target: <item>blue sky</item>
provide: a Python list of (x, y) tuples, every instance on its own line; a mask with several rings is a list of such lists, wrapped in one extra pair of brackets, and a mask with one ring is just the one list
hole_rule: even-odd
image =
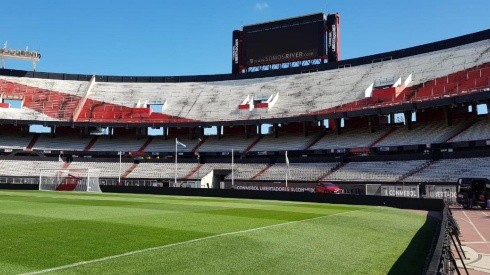
[[(3, 1), (1, 5), (0, 28), (0, 43), (8, 42), (9, 48), (38, 50), (44, 55), (38, 66), (38, 71), (115, 75), (185, 75), (231, 73), (231, 32), (243, 25), (319, 12), (331, 13), (339, 11), (341, 18), (341, 46), (343, 59), (403, 48), (478, 31), (490, 28), (489, 12), (490, 0), (413, 0), (409, 1), (367, 0), (292, 0), (288, 1), (270, 0), (209, 0), (205, 1), (175, 0), (146, 0), (132, 1), (86, 0), (82, 1), (66, 0), (25, 0), (21, 1)], [(30, 62), (18, 62), (7, 60), (6, 68), (30, 69)]]

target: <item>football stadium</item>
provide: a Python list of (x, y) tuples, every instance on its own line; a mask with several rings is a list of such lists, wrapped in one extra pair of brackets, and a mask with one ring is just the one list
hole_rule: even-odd
[[(488, 218), (490, 180), (490, 29), (401, 49), (348, 59), (341, 59), (341, 13), (316, 13), (247, 25), (230, 32), (231, 74), (172, 76), (133, 76), (62, 73), (0, 68), (0, 251), (0, 274), (231, 274), (470, 274), (472, 254), (461, 243), (461, 235), (466, 229), (459, 219), (468, 219), (481, 238), (472, 243), (488, 246), (487, 235), (473, 219), (475, 213)], [(0, 50), (3, 65), (7, 59), (26, 60), (36, 65), (43, 53), (6, 47)], [(479, 260), (486, 257), (485, 248), (476, 254)], [(490, 271), (490, 266), (482, 266), (478, 272)], [(480, 219), (483, 229), (489, 223)]]

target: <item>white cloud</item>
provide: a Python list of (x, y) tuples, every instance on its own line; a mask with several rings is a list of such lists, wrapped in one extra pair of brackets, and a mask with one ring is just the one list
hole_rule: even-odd
[(261, 11), (266, 9), (269, 8), (269, 4), (266, 2), (259, 2), (255, 4), (255, 9)]

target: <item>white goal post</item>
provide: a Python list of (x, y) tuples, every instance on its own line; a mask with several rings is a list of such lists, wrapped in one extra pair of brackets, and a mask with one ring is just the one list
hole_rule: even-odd
[(99, 183), (99, 178), (100, 170), (96, 169), (41, 169), (39, 172), (39, 190), (62, 191), (94, 192), (102, 192)]

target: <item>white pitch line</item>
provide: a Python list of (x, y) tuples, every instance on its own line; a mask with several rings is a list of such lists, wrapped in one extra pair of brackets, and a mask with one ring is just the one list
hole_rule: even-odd
[(96, 263), (110, 260), (133, 255), (148, 252), (192, 243), (212, 239), (233, 235), (252, 232), (265, 229), (287, 225), (319, 219), (327, 217), (331, 217), (362, 210), (363, 209), (359, 209), (355, 210), (328, 215), (307, 219), (288, 222), (284, 223), (276, 224), (255, 228), (244, 230), (225, 233), (180, 242), (154, 247), (138, 250), (128, 252), (124, 253), (100, 258), (87, 261), (83, 261), (71, 264), (56, 267), (37, 271), (29, 272), (21, 275), (27, 275), (42, 274), (76, 267), (84, 265)]
[(468, 216), (465, 211), (462, 211), (464, 215), (465, 215), (469, 222), (481, 238), (482, 240), (486, 242), (487, 241), (480, 232)]

